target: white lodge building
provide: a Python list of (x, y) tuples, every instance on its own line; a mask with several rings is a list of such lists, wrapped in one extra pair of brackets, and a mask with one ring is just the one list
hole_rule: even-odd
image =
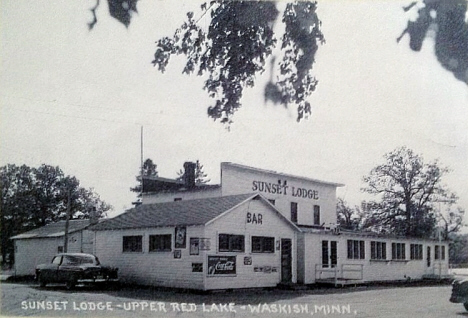
[(279, 284), (303, 284), (328, 283), (339, 284), (420, 279), (427, 277), (442, 277), (448, 274), (448, 243), (431, 240), (384, 236), (372, 233), (340, 231), (336, 224), (336, 188), (342, 185), (229, 163), (221, 163), (221, 185), (195, 185), (194, 163), (185, 163), (185, 181), (153, 177), (143, 178), (143, 205), (95, 226), (95, 253), (103, 263), (119, 267), (119, 274), (122, 280), (141, 284), (205, 290), (260, 287), (273, 287)]

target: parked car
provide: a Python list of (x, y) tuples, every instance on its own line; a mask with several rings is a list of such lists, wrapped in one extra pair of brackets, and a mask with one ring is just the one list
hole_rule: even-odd
[(450, 302), (457, 303), (463, 303), (466, 310), (468, 311), (468, 278), (462, 278), (460, 279), (455, 279), (452, 284), (452, 293), (450, 298)]
[(97, 257), (91, 254), (77, 253), (63, 253), (55, 255), (50, 264), (41, 264), (36, 267), (36, 278), (42, 288), (49, 283), (65, 283), (67, 288), (68, 289), (72, 289), (78, 284), (94, 284), (101, 283), (114, 285), (118, 283), (118, 269), (101, 265)]

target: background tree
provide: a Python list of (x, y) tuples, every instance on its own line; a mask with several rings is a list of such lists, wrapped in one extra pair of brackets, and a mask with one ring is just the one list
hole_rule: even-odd
[(358, 207), (353, 208), (349, 206), (345, 200), (341, 198), (338, 198), (337, 203), (337, 218), (338, 224), (341, 229), (350, 230), (356, 231), (360, 229), (360, 224), (362, 219), (361, 217), (361, 213)]
[(138, 183), (135, 187), (131, 187), (130, 190), (139, 194), (141, 193), (141, 176), (148, 177), (158, 177), (157, 166), (150, 158), (147, 158), (144, 162), (142, 168), (141, 166), (139, 174), (135, 177)]
[(450, 241), (449, 250), (449, 260), (450, 264), (464, 264), (468, 264), (468, 234), (451, 233), (449, 237)]
[[(204, 171), (204, 166), (197, 159), (195, 169), (195, 184), (198, 185), (205, 184), (211, 181), (211, 180), (207, 178), (208, 176)], [(185, 173), (184, 169), (180, 169), (177, 173), (178, 177), (175, 179), (180, 181), (184, 181)]]
[(441, 232), (441, 237), (445, 240), (449, 240), (452, 234), (452, 233), (456, 233), (464, 226), (463, 219), (465, 212), (460, 206), (453, 210), (450, 205), (447, 210), (443, 212), (439, 210), (439, 225)]
[(69, 191), (71, 199), (71, 218), (88, 218), (95, 209), (98, 217), (104, 217), (112, 207), (100, 199), (93, 189), (82, 188), (78, 179), (71, 176), (66, 176), (60, 168), (43, 164), (37, 168), (32, 168), (25, 165), (19, 166), (9, 164), (0, 168), (1, 184), (1, 243), (2, 259), (5, 263), (8, 254), (12, 255), (13, 249), (13, 243), (9, 238), (20, 233), (60, 220), (64, 220), (66, 216), (66, 208)]
[(373, 202), (367, 215), (369, 227), (377, 231), (416, 237), (428, 237), (434, 234), (434, 230), (437, 223), (437, 211), (435, 204), (442, 200), (455, 204), (457, 200), (456, 195), (450, 192), (441, 182), (442, 178), (449, 171), (446, 167), (441, 167), (437, 161), (425, 165), (422, 157), (406, 147), (401, 147), (385, 155), (385, 163), (372, 169), (369, 176), (364, 177), (364, 181), (368, 185), (362, 190), (378, 196), (380, 201)]

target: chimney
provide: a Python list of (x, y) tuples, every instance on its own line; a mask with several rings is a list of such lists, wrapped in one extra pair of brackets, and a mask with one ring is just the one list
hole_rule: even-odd
[(196, 164), (192, 162), (185, 162), (184, 165), (185, 172), (184, 175), (184, 180), (186, 188), (190, 189), (191, 188), (195, 187), (195, 174)]

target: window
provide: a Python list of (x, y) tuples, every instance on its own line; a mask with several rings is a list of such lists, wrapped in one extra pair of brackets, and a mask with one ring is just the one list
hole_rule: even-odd
[(123, 236), (123, 252), (142, 252), (142, 236)]
[(251, 249), (253, 253), (274, 253), (274, 244), (275, 240), (274, 237), (270, 237), (252, 236), (252, 243)]
[(405, 243), (392, 243), (392, 259), (395, 260), (404, 260), (406, 259), (405, 250)]
[(445, 260), (445, 246), (443, 246), (435, 245), (435, 249), (434, 254), (435, 260)]
[(297, 202), (291, 202), (291, 220), (292, 222), (297, 223), (298, 221), (298, 206)]
[(329, 266), (329, 256), (328, 241), (324, 240), (323, 242), (322, 240), (322, 267), (324, 268), (328, 268)]
[(422, 260), (423, 258), (423, 248), (422, 244), (410, 244), (410, 259), (413, 260)]
[(268, 199), (269, 202), (273, 205), (275, 205), (275, 199)]
[(150, 235), (149, 238), (149, 252), (170, 252), (172, 249), (172, 235), (170, 234), (166, 234), (162, 235)]
[(63, 253), (63, 246), (58, 246), (58, 253)]
[(316, 205), (314, 205), (314, 216), (313, 214), (314, 220), (314, 225), (320, 225), (320, 206)]
[(60, 265), (62, 260), (62, 256), (57, 256), (53, 258), (52, 263), (52, 264), (56, 265)]
[(219, 251), (222, 252), (244, 252), (245, 248), (244, 245), (244, 236), (242, 235), (222, 234), (219, 234)]
[(174, 201), (180, 201), (183, 199), (181, 197), (178, 197), (174, 198)]
[(386, 260), (386, 242), (371, 241), (371, 259), (376, 260)]
[(365, 259), (365, 246), (364, 241), (360, 240), (349, 240), (347, 241), (348, 253), (348, 259)]

